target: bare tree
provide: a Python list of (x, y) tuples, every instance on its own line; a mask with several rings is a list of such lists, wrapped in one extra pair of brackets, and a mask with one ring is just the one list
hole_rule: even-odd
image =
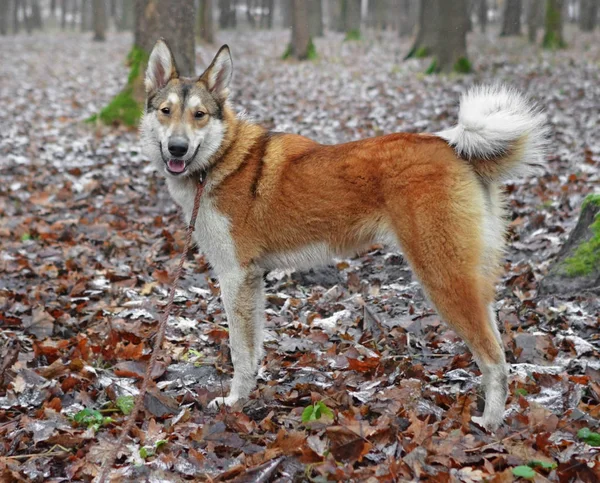
[(529, 4), (527, 12), (527, 19), (528, 39), (530, 43), (537, 43), (537, 35), (539, 27), (542, 25), (544, 7), (543, 2), (545, 0), (529, 0)]
[(439, 10), (438, 12), (439, 0), (421, 0), (419, 7), (418, 31), (413, 46), (405, 58), (417, 57), (417, 58), (429, 56), (431, 54), (432, 46), (437, 42), (438, 34), (438, 26), (442, 21)]
[(237, 23), (236, 12), (236, 0), (220, 0), (219, 3), (220, 12), (219, 13), (219, 27), (222, 29), (235, 28)]
[(108, 124), (119, 123), (134, 125), (139, 121), (145, 96), (143, 77), (149, 53), (156, 42), (160, 37), (164, 38), (172, 49), (179, 73), (183, 76), (191, 76), (195, 74), (195, 9), (194, 2), (187, 0), (136, 0), (134, 18), (134, 45), (128, 57), (131, 65), (130, 75), (124, 88), (98, 115), (99, 119)]
[(595, 29), (598, 17), (599, 12), (599, 8), (600, 0), (581, 0), (580, 3), (579, 22), (579, 26), (582, 31), (589, 32), (593, 31)]
[(105, 4), (104, 0), (93, 0), (93, 6), (92, 4), (93, 12), (93, 20), (94, 34), (93, 41), (106, 41), (106, 11)]
[(61, 29), (64, 30), (66, 29), (67, 16), (68, 0), (62, 0), (61, 3)]
[(214, 41), (214, 33), (213, 10), (213, 0), (199, 0), (197, 16), (197, 26), (196, 31), (199, 38), (205, 42), (212, 44)]
[(521, 35), (521, 24), (522, 4), (522, 0), (506, 0), (503, 19), (502, 29), (500, 35), (503, 36), (516, 36)]
[(416, 26), (419, 13), (419, 4), (418, 0), (399, 0), (399, 7), (398, 9), (399, 13), (398, 26), (399, 36), (403, 37), (412, 35)]
[(9, 0), (0, 0), (0, 35), (8, 35), (8, 28), (9, 6)]
[(133, 19), (134, 13), (133, 0), (121, 0), (119, 5), (116, 23), (117, 30), (121, 31), (132, 30), (133, 28)]
[(308, 5), (308, 12), (309, 34), (311, 38), (317, 37), (321, 37), (324, 35), (323, 16), (322, 0), (306, 0)]
[(467, 57), (466, 46), (468, 0), (456, 0), (449, 2), (442, 0), (422, 0), (419, 22), (419, 30), (416, 41), (407, 58), (414, 56), (421, 57), (431, 55), (433, 58), (427, 73), (456, 71), (464, 74), (472, 69)]
[(478, 21), (481, 31), (485, 33), (487, 28), (488, 18), (488, 5), (487, 0), (479, 0), (478, 8), (477, 11), (477, 15)]
[(261, 21), (261, 28), (265, 28), (272, 29), (273, 27), (273, 17), (274, 7), (275, 3), (274, 0), (262, 0), (262, 4), (261, 11), (262, 9)]
[(12, 30), (14, 34), (18, 33), (20, 29), (19, 12), (20, 6), (21, 8), (21, 2), (24, 0), (13, 0), (12, 3)]
[(544, 37), (542, 44), (543, 47), (547, 49), (554, 49), (565, 48), (566, 44), (563, 37), (563, 0), (547, 0), (546, 3), (545, 28)]
[(342, 0), (342, 10), (345, 24), (346, 40), (357, 40), (361, 38), (360, 28), (361, 22), (361, 0)]
[(43, 28), (43, 23), (40, 5), (38, 0), (31, 0), (31, 20), (32, 28), (42, 30)]
[(292, 56), (299, 60), (305, 60), (314, 58), (315, 54), (313, 45), (310, 36), (308, 18), (308, 3), (304, 0), (292, 0), (292, 22), (291, 43), (284, 57)]

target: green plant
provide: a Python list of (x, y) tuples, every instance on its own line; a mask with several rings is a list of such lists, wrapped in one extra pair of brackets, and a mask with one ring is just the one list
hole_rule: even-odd
[(112, 418), (103, 416), (98, 410), (86, 408), (73, 415), (73, 419), (78, 425), (82, 425), (87, 426), (88, 429), (93, 428), (95, 432), (101, 427), (114, 421)]
[(592, 431), (588, 428), (582, 428), (577, 432), (577, 437), (589, 445), (596, 447), (600, 447), (600, 434)]
[(329, 419), (333, 419), (334, 415), (333, 411), (327, 407), (323, 401), (320, 401), (308, 406), (303, 410), (301, 419), (303, 423), (308, 423), (312, 421), (316, 421), (322, 418)]
[(115, 403), (118, 408), (124, 415), (128, 415), (132, 412), (134, 405), (135, 401), (133, 396), (121, 396), (117, 398), (116, 403)]

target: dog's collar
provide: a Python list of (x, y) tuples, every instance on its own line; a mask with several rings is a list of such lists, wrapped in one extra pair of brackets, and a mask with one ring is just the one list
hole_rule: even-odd
[(199, 186), (203, 188), (206, 182), (208, 171), (207, 169), (203, 169), (193, 174), (193, 177)]

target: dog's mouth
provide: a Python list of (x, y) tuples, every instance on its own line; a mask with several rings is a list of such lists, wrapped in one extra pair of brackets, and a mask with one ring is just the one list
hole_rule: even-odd
[(166, 163), (167, 170), (172, 174), (178, 175), (183, 173), (186, 171), (187, 167), (185, 161), (181, 159), (169, 159)]

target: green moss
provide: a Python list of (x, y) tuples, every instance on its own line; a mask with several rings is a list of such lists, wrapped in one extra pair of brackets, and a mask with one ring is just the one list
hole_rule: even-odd
[(417, 48), (412, 55), (412, 57), (417, 58), (424, 58), (429, 56), (430, 54), (430, 49), (424, 46), (420, 46), (422, 47)]
[[(306, 55), (306, 56), (300, 58), (300, 60), (317, 60), (318, 56), (313, 40), (310, 37)], [(293, 57), (293, 50), (291, 42), (287, 47), (283, 55), (282, 56), (282, 60), (286, 60)]]
[(561, 33), (561, 12), (552, 1), (548, 0), (546, 4), (545, 33), (542, 44), (543, 48), (548, 49), (561, 49), (566, 47), (566, 44), (563, 39)]
[(428, 68), (426, 69), (425, 74), (429, 75), (432, 74), (439, 72), (439, 68), (438, 65), (437, 60), (438, 59), (434, 58)]
[[(580, 244), (571, 257), (564, 262), (567, 275), (572, 277), (584, 275), (588, 275), (600, 267), (600, 214), (596, 214), (595, 221), (589, 226), (592, 233), (592, 238), (584, 243)], [(586, 197), (586, 202), (591, 203), (600, 203), (600, 195), (592, 195), (589, 202)]]
[(126, 87), (114, 97), (107, 107), (101, 110), (98, 116), (99, 119), (106, 124), (116, 124), (121, 123), (128, 126), (136, 126), (140, 119), (142, 113), (142, 109), (138, 102), (133, 98), (133, 89), (130, 87)]
[(293, 50), (292, 47), (292, 43), (288, 44), (282, 56), (282, 60), (286, 60), (290, 58), (292, 55)]
[(310, 60), (316, 60), (318, 57), (317, 53), (316, 48), (312, 39), (312, 37), (309, 41), (309, 43), (307, 51), (307, 59)]
[(600, 207), (600, 194), (591, 194), (587, 196), (586, 197), (582, 204), (582, 210), (586, 208), (588, 205), (592, 204), (592, 205)]
[(360, 29), (351, 29), (346, 32), (346, 35), (344, 41), (360, 41), (362, 38), (361, 34)]
[(148, 54), (141, 48), (134, 46), (128, 54), (127, 59), (130, 70), (125, 88), (114, 97), (111, 102), (98, 113), (86, 120), (89, 122), (95, 122), (99, 120), (106, 124), (117, 124), (121, 123), (128, 126), (136, 126), (141, 118), (142, 111), (142, 107), (138, 101), (136, 101), (134, 94), (135, 85), (140, 82), (144, 70), (148, 60)]
[(454, 66), (454, 71), (458, 73), (465, 74), (469, 74), (472, 70), (472, 66), (469, 60), (465, 57), (460, 57), (457, 61)]

